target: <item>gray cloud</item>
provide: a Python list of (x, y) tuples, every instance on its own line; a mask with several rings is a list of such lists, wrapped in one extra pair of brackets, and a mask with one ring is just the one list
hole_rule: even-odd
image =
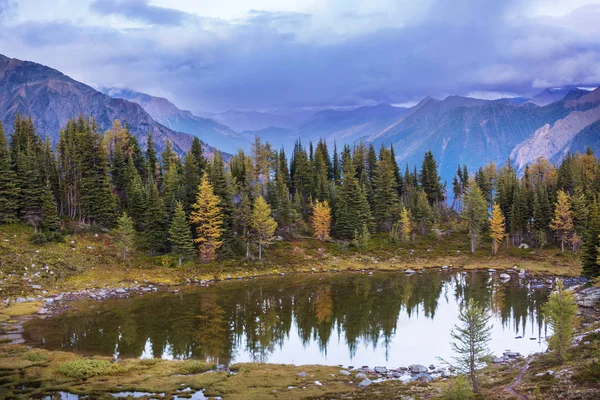
[(194, 110), (255, 109), (359, 105), (380, 102), (400, 103), (417, 100), (427, 95), (441, 97), (445, 95), (489, 92), (530, 95), (547, 86), (574, 85), (591, 86), (600, 84), (600, 35), (593, 34), (596, 28), (588, 25), (600, 20), (600, 7), (587, 7), (584, 18), (577, 11), (563, 17), (541, 18), (507, 17), (514, 9), (524, 5), (526, 0), (478, 2), (474, 9), (468, 0), (447, 1), (439, 0), (416, 22), (377, 28), (382, 15), (378, 13), (362, 14), (345, 9), (342, 18), (351, 27), (352, 21), (371, 28), (341, 36), (330, 32), (317, 16), (297, 13), (253, 11), (244, 19), (230, 22), (193, 16), (179, 11), (152, 6), (144, 1), (125, 2), (95, 1), (91, 7), (105, 7), (100, 14), (116, 14), (152, 25), (136, 29), (120, 30), (103, 27), (80, 26), (72, 22), (23, 23), (12, 27), (0, 27), (0, 47), (10, 55), (29, 59), (49, 65), (85, 82), (99, 86), (126, 86), (134, 89), (168, 97), (180, 106)]
[(90, 10), (103, 16), (112, 15), (118, 15), (128, 19), (140, 21), (155, 25), (177, 26), (182, 24), (190, 15), (184, 12), (178, 10), (150, 5), (147, 0), (95, 0), (90, 5)]

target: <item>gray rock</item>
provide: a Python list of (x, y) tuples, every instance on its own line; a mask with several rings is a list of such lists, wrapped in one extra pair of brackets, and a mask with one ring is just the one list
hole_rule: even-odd
[(41, 286), (39, 285), (31, 285), (30, 287), (33, 289), (39, 290), (40, 288), (41, 290)]
[(339, 373), (340, 375), (347, 376), (351, 375), (351, 373), (349, 371), (345, 370), (340, 370)]
[(504, 356), (510, 358), (519, 358), (524, 357), (519, 353), (517, 352), (507, 351), (503, 353)]
[(519, 249), (528, 249), (531, 247), (526, 243), (520, 243), (519, 245)]
[(419, 373), (413, 377), (413, 380), (423, 382), (429, 382), (433, 379), (429, 374), (425, 373)]
[(123, 294), (121, 293), (126, 293), (126, 290), (122, 288), (117, 288), (116, 291), (116, 293)]
[(576, 295), (576, 301), (579, 306), (589, 308), (593, 308), (600, 300), (600, 287), (593, 286), (580, 291)]
[(367, 378), (367, 375), (364, 373), (360, 372), (355, 375), (355, 379), (362, 379)]
[(382, 367), (378, 366), (374, 368), (374, 371), (379, 374), (383, 374), (387, 373), (387, 369), (386, 367)]
[(424, 373), (428, 372), (428, 368), (422, 365), (418, 364), (413, 364), (408, 367), (411, 373), (416, 374)]
[(435, 365), (431, 364), (429, 367), (430, 370), (434, 370), (435, 369)]
[(492, 360), (493, 363), (498, 364), (504, 363), (507, 362), (507, 358), (505, 357), (493, 357)]
[(405, 271), (405, 274), (410, 275), (414, 274), (415, 272), (414, 270), (410, 269), (409, 269)]
[(226, 279), (232, 279), (232, 276), (229, 274), (227, 274)]
[(373, 383), (370, 379), (366, 378), (365, 378), (358, 384), (358, 388), (364, 388), (372, 384)]
[(296, 375), (299, 377), (303, 378), (307, 376), (307, 373), (304, 371), (300, 372)]
[(500, 279), (505, 281), (509, 281), (511, 279), (510, 275), (506, 273), (502, 273), (501, 275), (500, 273)]

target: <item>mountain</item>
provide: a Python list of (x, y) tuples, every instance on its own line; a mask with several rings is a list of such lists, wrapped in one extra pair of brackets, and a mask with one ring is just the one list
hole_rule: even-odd
[(295, 129), (304, 121), (312, 115), (316, 111), (308, 109), (292, 109), (288, 110), (278, 110), (266, 112), (258, 111), (229, 110), (221, 113), (201, 112), (197, 113), (202, 117), (212, 119), (230, 127), (238, 132), (249, 131), (257, 131), (273, 127), (278, 127), (288, 129)]
[[(60, 129), (65, 126), (68, 120), (79, 115), (94, 117), (100, 131), (109, 130), (116, 119), (127, 121), (131, 132), (137, 137), (141, 145), (145, 145), (148, 133), (152, 131), (155, 144), (159, 151), (164, 150), (166, 141), (170, 140), (179, 153), (186, 152), (190, 148), (193, 136), (172, 130), (157, 122), (138, 104), (122, 99), (115, 99), (71, 78), (56, 70), (37, 63), (15, 59), (0, 55), (0, 118), (7, 132), (11, 132), (14, 119), (18, 113), (32, 117), (38, 134), (42, 137), (48, 136), (54, 144), (57, 141)], [(206, 155), (210, 156), (214, 149), (204, 143)]]
[(238, 148), (247, 146), (250, 142), (244, 143), (245, 138), (240, 135), (227, 126), (213, 120), (199, 117), (186, 110), (182, 110), (165, 98), (157, 97), (127, 89), (110, 88), (102, 91), (113, 98), (117, 98), (124, 99), (139, 104), (154, 120), (167, 127), (175, 131), (191, 134), (207, 141), (221, 150), (232, 153), (236, 152)]
[(547, 105), (563, 99), (566, 95), (578, 96), (580, 97), (590, 92), (589, 91), (572, 86), (567, 86), (563, 87), (553, 88), (548, 88), (536, 95), (531, 98), (530, 102), (539, 106), (545, 106)]
[(375, 106), (365, 106), (350, 110), (324, 110), (316, 113), (302, 124), (294, 133), (295, 136), (306, 140), (310, 139), (314, 141), (322, 138), (330, 142), (336, 141), (341, 144), (351, 144), (367, 138), (400, 120), (409, 112), (408, 108), (393, 107), (387, 104), (382, 104)]
[(263, 129), (243, 131), (239, 133), (248, 141), (254, 142), (255, 136), (259, 136), (263, 142), (269, 142), (276, 150), (283, 146), (287, 151), (293, 147), (294, 143), (297, 139), (293, 129), (284, 128), (271, 126)]
[(580, 91), (571, 91), (562, 100), (544, 108), (555, 108), (560, 107), (570, 111), (565, 117), (545, 124), (536, 130), (531, 137), (516, 146), (511, 153), (511, 157), (519, 169), (523, 169), (528, 164), (543, 156), (552, 161), (558, 161), (571, 152), (584, 152), (588, 146), (598, 149), (600, 140), (600, 87), (592, 92), (585, 92), (582, 96)]
[[(593, 122), (596, 117), (596, 111), (591, 111), (600, 105), (600, 102), (589, 92), (581, 93), (577, 91), (567, 93), (565, 99), (540, 107), (532, 103), (516, 104), (505, 99), (491, 101), (452, 96), (442, 100), (427, 98), (411, 109), (408, 114), (398, 121), (369, 138), (376, 146), (393, 144), (398, 160), (401, 164), (408, 163), (411, 168), (415, 164), (419, 167), (426, 151), (431, 150), (439, 164), (440, 175), (450, 183), (458, 165), (466, 164), (470, 168), (479, 167), (493, 160), (497, 164), (505, 163), (510, 155), (519, 160), (519, 165), (533, 161), (538, 156), (554, 157), (559, 150), (573, 147), (563, 142), (558, 150), (550, 145), (540, 146), (538, 142), (526, 142), (536, 135), (543, 137), (546, 131), (542, 128), (548, 124), (548, 130), (557, 121), (565, 119), (564, 123), (559, 123), (551, 135), (564, 135), (567, 131), (576, 133)], [(592, 135), (596, 131), (590, 130), (587, 135)], [(574, 139), (573, 134), (566, 142)], [(569, 116), (574, 112), (580, 113)]]

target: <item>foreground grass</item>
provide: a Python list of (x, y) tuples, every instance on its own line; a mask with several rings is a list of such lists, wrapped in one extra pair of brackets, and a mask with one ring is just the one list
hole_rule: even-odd
[(463, 232), (456, 232), (439, 237), (434, 234), (420, 236), (413, 242), (389, 243), (386, 235), (376, 235), (367, 248), (357, 249), (342, 242), (320, 242), (310, 238), (276, 242), (266, 251), (266, 260), (261, 263), (235, 259), (202, 264), (192, 261), (185, 262), (181, 268), (176, 267), (176, 259), (169, 255), (152, 257), (139, 253), (134, 254), (124, 263), (117, 255), (117, 251), (110, 235), (85, 233), (67, 236), (64, 243), (52, 243), (41, 246), (30, 243), (31, 228), (22, 225), (0, 226), (0, 297), (11, 296), (24, 296), (44, 289), (51, 294), (63, 291), (73, 291), (85, 288), (115, 287), (127, 285), (144, 284), (176, 285), (192, 281), (234, 278), (292, 272), (369, 269), (388, 270), (399, 270), (450, 265), (467, 269), (488, 268), (502, 269), (516, 266), (534, 273), (573, 276), (580, 275), (579, 255), (569, 252), (562, 256), (557, 248), (533, 249), (503, 248), (497, 256), (492, 256), (489, 243), (485, 240), (475, 254), (469, 253), (469, 237)]

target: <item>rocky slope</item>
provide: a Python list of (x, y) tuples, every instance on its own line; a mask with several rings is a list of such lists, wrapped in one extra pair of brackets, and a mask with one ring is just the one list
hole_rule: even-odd
[[(54, 143), (57, 139), (61, 128), (65, 126), (68, 120), (81, 114), (95, 118), (101, 132), (110, 128), (116, 118), (128, 122), (131, 132), (137, 136), (141, 144), (145, 144), (148, 133), (152, 131), (157, 149), (163, 150), (167, 139), (171, 141), (178, 152), (185, 152), (190, 148), (193, 136), (170, 129), (157, 122), (138, 104), (122, 99), (115, 99), (67, 76), (56, 70), (37, 63), (9, 58), (0, 54), (0, 118), (7, 132), (11, 132), (14, 119), (18, 113), (32, 117), (39, 135), (43, 137), (48, 136)], [(205, 151), (210, 155), (214, 149), (205, 144)]]
[(161, 97), (157, 97), (127, 89), (111, 88), (103, 91), (108, 95), (114, 98), (124, 99), (139, 104), (154, 120), (167, 127), (175, 131), (187, 133), (205, 139), (220, 150), (232, 153), (236, 152), (238, 148), (248, 146), (250, 142), (227, 126), (213, 120), (199, 117), (189, 111), (180, 109), (167, 99)]

